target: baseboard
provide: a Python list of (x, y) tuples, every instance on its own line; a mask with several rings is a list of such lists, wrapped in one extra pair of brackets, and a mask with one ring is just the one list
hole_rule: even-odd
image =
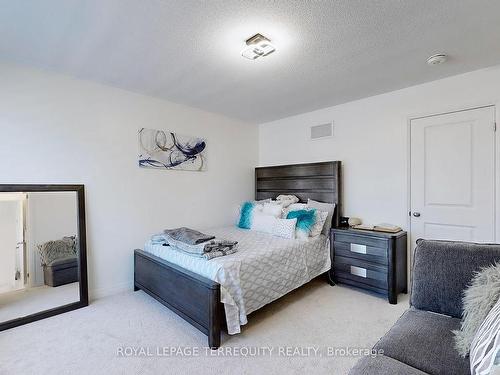
[(89, 290), (89, 297), (90, 301), (113, 295), (122, 293), (130, 291), (133, 291), (133, 282), (131, 281), (121, 283), (111, 286)]

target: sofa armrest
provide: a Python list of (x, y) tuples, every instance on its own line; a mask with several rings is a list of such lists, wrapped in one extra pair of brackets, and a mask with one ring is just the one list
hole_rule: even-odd
[(447, 241), (425, 240), (419, 239), (417, 245), (414, 256), (410, 305), (418, 309), (440, 313), (455, 317), (461, 317), (462, 311), (462, 293), (471, 280), (475, 272), (500, 260), (500, 244), (483, 244)]

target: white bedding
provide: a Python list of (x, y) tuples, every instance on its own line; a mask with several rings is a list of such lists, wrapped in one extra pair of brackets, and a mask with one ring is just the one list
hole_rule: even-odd
[(167, 246), (155, 245), (148, 241), (145, 246), (145, 251), (217, 282), (221, 285), (221, 300), (224, 304), (229, 335), (240, 333), (240, 326), (246, 324), (248, 314), (277, 299), (330, 269), (329, 240), (323, 235), (304, 241), (293, 239), (286, 239), (264, 233), (231, 227), (212, 229), (204, 230), (205, 233), (214, 235), (219, 238), (238, 241), (238, 251), (234, 254), (213, 259), (208, 261), (188, 255)]

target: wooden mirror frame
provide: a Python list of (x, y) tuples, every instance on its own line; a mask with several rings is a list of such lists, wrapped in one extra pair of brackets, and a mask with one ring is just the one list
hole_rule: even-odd
[(0, 322), (0, 331), (26, 324), (70, 311), (88, 306), (88, 289), (87, 266), (86, 241), (85, 201), (85, 196), (84, 185), (38, 185), (24, 184), (18, 185), (0, 184), (0, 192), (6, 192), (10, 193), (21, 192), (25, 193), (36, 192), (76, 192), (77, 196), (78, 218), (78, 231), (79, 253), (78, 261), (79, 281), (79, 287), (80, 297), (79, 301), (35, 313), (3, 322)]

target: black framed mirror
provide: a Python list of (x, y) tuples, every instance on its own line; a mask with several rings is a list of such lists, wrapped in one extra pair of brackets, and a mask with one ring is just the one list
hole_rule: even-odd
[(80, 308), (88, 305), (87, 255), (86, 249), (85, 196), (84, 185), (12, 185), (0, 184), (0, 331)]

